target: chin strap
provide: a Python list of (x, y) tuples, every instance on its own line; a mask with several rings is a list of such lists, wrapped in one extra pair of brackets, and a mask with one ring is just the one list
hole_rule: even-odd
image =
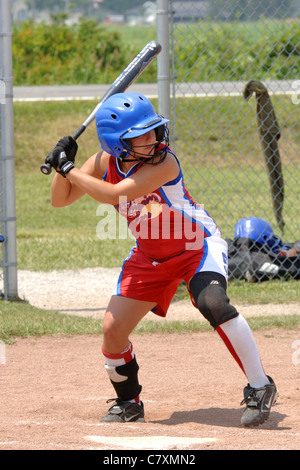
[[(125, 156), (129, 154), (123, 151), (119, 158), (124, 162), (142, 162), (146, 164), (149, 164), (156, 165), (160, 163), (165, 159), (168, 152), (168, 147), (166, 146), (162, 146), (164, 147), (160, 147), (152, 157), (143, 157), (131, 159), (130, 159)], [(158, 157), (160, 158), (157, 161), (153, 161)]]

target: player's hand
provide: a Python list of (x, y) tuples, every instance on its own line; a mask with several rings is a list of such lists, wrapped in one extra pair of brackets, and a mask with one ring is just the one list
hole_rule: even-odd
[[(48, 155), (45, 162), (49, 164), (60, 174), (65, 177), (68, 171), (70, 171), (74, 166), (75, 157), (77, 152), (78, 146), (75, 140), (70, 136), (66, 136), (60, 139), (52, 151)], [(66, 165), (69, 161), (70, 165)]]

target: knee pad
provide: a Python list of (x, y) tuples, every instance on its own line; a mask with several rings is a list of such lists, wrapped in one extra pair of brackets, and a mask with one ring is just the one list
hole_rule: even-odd
[(131, 361), (123, 365), (114, 367), (115, 366), (108, 366), (106, 363), (105, 367), (111, 382), (118, 396), (122, 401), (126, 401), (131, 400), (137, 397), (140, 393), (142, 389), (138, 381), (138, 373), (139, 367), (137, 363), (135, 356)]
[(198, 273), (191, 279), (189, 288), (197, 307), (201, 313), (209, 322), (211, 326), (215, 329), (223, 323), (238, 316), (238, 312), (236, 311), (235, 307), (231, 305), (229, 299), (226, 294), (226, 281), (224, 277), (217, 273), (208, 272), (204, 273)]

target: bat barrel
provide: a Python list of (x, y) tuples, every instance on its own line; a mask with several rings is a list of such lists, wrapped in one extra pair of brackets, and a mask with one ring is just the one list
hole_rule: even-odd
[[(124, 92), (141, 74), (152, 61), (161, 51), (161, 46), (158, 42), (153, 40), (148, 43), (141, 51), (124, 70), (109, 88), (96, 107), (80, 127), (76, 130), (72, 136), (76, 141), (86, 128), (94, 119), (97, 111), (102, 104), (111, 96), (115, 94)], [(48, 175), (51, 173), (51, 167), (47, 162), (39, 166), (43, 174)]]

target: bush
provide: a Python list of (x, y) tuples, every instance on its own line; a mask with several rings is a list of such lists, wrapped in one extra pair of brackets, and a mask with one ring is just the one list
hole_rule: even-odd
[(27, 21), (16, 27), (13, 32), (13, 57), (14, 85), (40, 85), (106, 83), (113, 81), (127, 64), (129, 52), (121, 42), (119, 35), (115, 32), (108, 32), (95, 21), (91, 20), (82, 20), (79, 25), (70, 27), (64, 24), (35, 24), (31, 21)]
[[(113, 29), (100, 24), (93, 20), (83, 19), (77, 26), (67, 26), (61, 18), (56, 18), (54, 24), (39, 24), (29, 21), (14, 27), (13, 42), (14, 85), (46, 85), (111, 83), (146, 43), (149, 31), (152, 37), (155, 32), (150, 28), (128, 27), (124, 26)], [(300, 46), (299, 42), (300, 32), (299, 22), (265, 21), (253, 23), (216, 23), (208, 21), (189, 25), (178, 25), (175, 29), (175, 70), (178, 81), (203, 81), (248, 80), (252, 77), (259, 79), (298, 79), (300, 71)], [(145, 70), (138, 80), (144, 83), (157, 81), (157, 61), (153, 61), (153, 65)]]
[[(255, 24), (247, 23), (212, 23), (206, 22), (184, 30), (185, 46), (182, 50), (182, 40), (175, 41), (176, 74), (179, 81), (201, 81), (248, 80), (252, 77), (268, 80), (285, 79), (295, 79), (299, 77), (300, 69), (300, 45), (299, 41), (300, 33), (299, 23), (295, 21), (290, 23), (279, 22), (259, 23)], [(182, 28), (178, 28), (178, 36)]]

